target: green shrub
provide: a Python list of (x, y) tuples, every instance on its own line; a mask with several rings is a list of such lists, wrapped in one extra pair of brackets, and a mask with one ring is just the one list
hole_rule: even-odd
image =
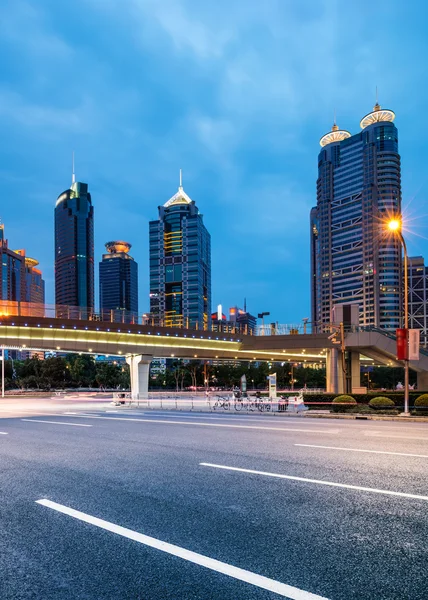
[(333, 412), (346, 412), (350, 409), (356, 406), (357, 402), (352, 396), (346, 395), (340, 395), (333, 399), (332, 408)]
[(390, 410), (396, 407), (394, 401), (387, 397), (382, 396), (378, 396), (378, 397), (373, 398), (369, 401), (369, 405), (371, 408), (385, 410)]
[(422, 394), (416, 399), (414, 405), (416, 411), (417, 409), (417, 414), (428, 414), (428, 394)]

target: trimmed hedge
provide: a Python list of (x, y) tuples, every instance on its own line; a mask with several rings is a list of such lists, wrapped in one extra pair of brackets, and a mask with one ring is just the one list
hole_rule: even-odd
[(391, 408), (395, 408), (395, 402), (391, 399), (387, 397), (383, 396), (379, 396), (374, 398), (373, 398), (369, 401), (369, 405), (371, 408), (385, 410), (390, 410)]
[(355, 399), (352, 396), (343, 394), (338, 396), (333, 400), (332, 407), (333, 412), (346, 412), (350, 409), (356, 407), (357, 403)]
[(428, 414), (428, 394), (422, 394), (416, 399), (414, 403), (414, 407), (417, 412), (417, 414)]

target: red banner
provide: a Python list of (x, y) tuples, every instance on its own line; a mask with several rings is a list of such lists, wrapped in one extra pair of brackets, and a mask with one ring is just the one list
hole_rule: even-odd
[(396, 348), (397, 360), (408, 360), (408, 329), (396, 329)]

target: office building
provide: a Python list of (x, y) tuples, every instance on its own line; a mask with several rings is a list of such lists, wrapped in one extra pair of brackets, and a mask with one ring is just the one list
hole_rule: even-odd
[(41, 270), (38, 267), (39, 263), (36, 259), (26, 256), (25, 250), (22, 249), (14, 251), (24, 259), (25, 271), (25, 295), (22, 301), (25, 302), (43, 304), (45, 303), (45, 283), (43, 279)]
[(107, 253), (102, 256), (102, 260), (99, 264), (99, 278), (100, 310), (102, 319), (112, 321), (131, 323), (138, 322), (138, 268), (137, 264), (129, 253), (132, 245), (127, 242), (119, 241), (105, 243)]
[(377, 103), (372, 111), (360, 121), (362, 132), (353, 135), (334, 124), (332, 130), (320, 139), (321, 148), (318, 158), (317, 205), (311, 212), (311, 289), (312, 323), (319, 324), (331, 322), (331, 311), (335, 304), (358, 304), (360, 325), (394, 329), (401, 326), (402, 300), (400, 293), (402, 277), (401, 246), (397, 238), (386, 234), (385, 219), (401, 215), (401, 180), (397, 130), (393, 123), (395, 115), (392, 111), (383, 109)]
[(155, 323), (170, 327), (186, 327), (204, 329), (210, 329), (211, 311), (211, 255), (210, 236), (203, 222), (203, 217), (193, 200), (184, 192), (180, 174), (180, 183), (177, 193), (159, 208), (159, 219), (149, 223), (150, 263), (150, 317)]
[(73, 172), (71, 188), (59, 195), (55, 208), (55, 303), (66, 308), (57, 308), (58, 317), (64, 314), (77, 317), (90, 318), (94, 307), (94, 213), (90, 194), (86, 183), (76, 182)]
[(423, 257), (418, 256), (416, 257), (409, 257), (408, 262), (408, 285), (409, 293), (408, 298), (409, 320), (409, 329), (420, 329), (420, 342), (426, 349), (428, 341), (428, 267), (425, 266)]
[(257, 327), (257, 319), (246, 310), (246, 305), (243, 309), (236, 306), (229, 309), (229, 315), (228, 319), (222, 311), (222, 306), (219, 304), (217, 312), (212, 314), (212, 330), (215, 331), (227, 333), (238, 333), (242, 335), (255, 335)]
[(1, 278), (0, 300), (4, 302), (25, 302), (26, 296), (25, 258), (17, 252), (9, 249), (7, 239), (5, 238), (4, 225), (0, 223), (0, 244)]

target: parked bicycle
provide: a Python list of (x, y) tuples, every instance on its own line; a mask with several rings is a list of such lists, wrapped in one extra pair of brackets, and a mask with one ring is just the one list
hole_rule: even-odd
[(228, 398), (220, 397), (222, 396), (217, 396), (216, 399), (215, 403), (213, 405), (213, 410), (223, 409), (225, 410), (229, 410), (230, 406), (230, 402)]

